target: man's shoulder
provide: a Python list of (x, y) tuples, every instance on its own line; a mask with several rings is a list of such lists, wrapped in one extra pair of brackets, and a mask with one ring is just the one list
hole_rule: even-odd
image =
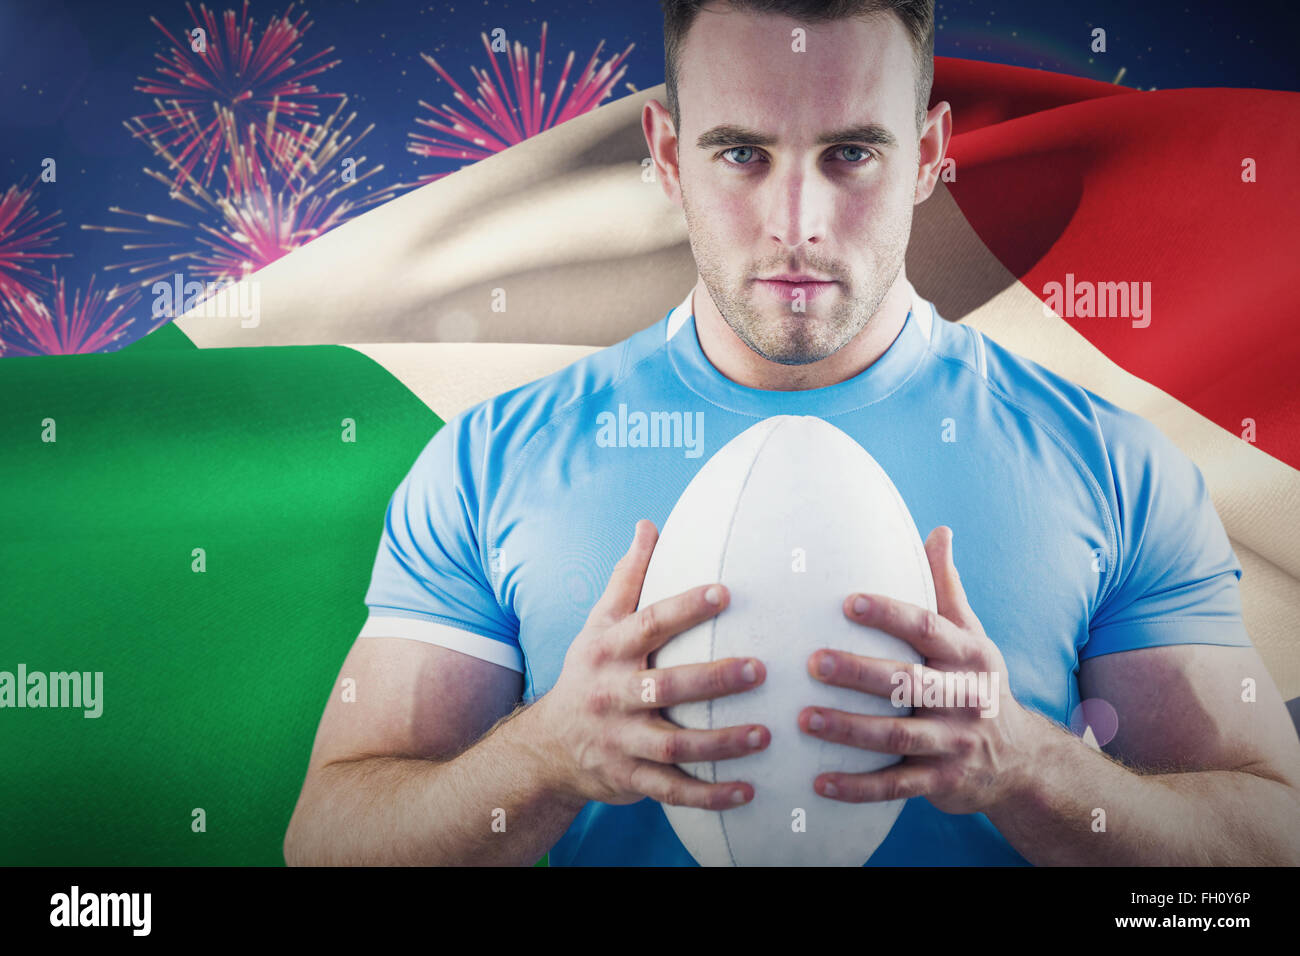
[(1162, 431), (1142, 415), (1122, 407), (1046, 365), (1013, 351), (989, 336), (971, 328), (983, 357), (981, 376), (991, 394), (1011, 413), (1033, 421), (1041, 428), (1051, 431), (1064, 444), (1097, 467), (1112, 467), (1116, 456), (1183, 455)]

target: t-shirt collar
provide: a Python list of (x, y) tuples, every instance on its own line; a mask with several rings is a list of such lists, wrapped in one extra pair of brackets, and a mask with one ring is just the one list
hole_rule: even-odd
[(939, 318), (932, 304), (921, 298), (909, 281), (907, 285), (912, 304), (902, 330), (887, 350), (877, 361), (854, 377), (827, 387), (788, 391), (752, 388), (733, 382), (716, 369), (704, 354), (698, 338), (693, 307), (694, 286), (681, 303), (667, 315), (665, 325), (669, 357), (678, 375), (687, 386), (713, 404), (744, 414), (766, 417), (775, 414), (809, 414), (824, 417), (849, 411), (880, 400), (896, 390), (912, 376), (927, 351)]

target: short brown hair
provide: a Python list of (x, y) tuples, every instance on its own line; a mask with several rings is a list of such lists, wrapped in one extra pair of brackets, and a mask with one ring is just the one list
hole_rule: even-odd
[[(933, 78), (934, 36), (934, 0), (721, 0), (729, 8), (746, 12), (780, 14), (812, 23), (820, 23), (848, 18), (863, 18), (891, 11), (902, 23), (912, 42), (917, 70), (916, 87), (918, 132), (922, 128), (928, 108)], [(711, 0), (661, 0), (664, 16), (665, 65), (667, 107), (672, 117), (675, 129), (680, 130), (680, 109), (677, 92), (678, 64), (681, 46), (696, 16)]]

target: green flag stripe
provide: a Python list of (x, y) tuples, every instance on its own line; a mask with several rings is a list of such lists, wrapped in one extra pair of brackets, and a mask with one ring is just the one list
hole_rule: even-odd
[(156, 329), (146, 336), (129, 345), (120, 351), (130, 350), (134, 353), (159, 350), (192, 350), (197, 348), (190, 338), (178, 327), (173, 322), (169, 322)]
[[(279, 864), (283, 835), (298, 793), (325, 694), (367, 614), (363, 602), (389, 496), (442, 420), (367, 356), (339, 345), (196, 350), (178, 329), (167, 327), (118, 353), (0, 360), (0, 526), (0, 580), (3, 584), (0, 672), (103, 672), (103, 713), (91, 720), (75, 709), (0, 709), (0, 765), (7, 769), (0, 793), (0, 865)], [(192, 830), (196, 808), (205, 813), (206, 833)], [(355, 421), (355, 441), (346, 441), (344, 418)], [(198, 548), (204, 549), (204, 571), (192, 570)], [(53, 443), (41, 438), (53, 421)]]

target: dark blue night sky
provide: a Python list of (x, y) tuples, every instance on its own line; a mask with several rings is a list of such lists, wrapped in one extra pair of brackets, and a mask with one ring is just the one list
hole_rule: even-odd
[[(152, 110), (151, 96), (134, 90), (140, 75), (152, 75), (167, 41), (148, 18), (155, 15), (179, 35), (191, 26), (182, 0), (0, 0), (0, 190), (39, 177), (43, 157), (57, 158), (58, 182), (38, 185), (40, 213), (58, 212), (65, 223), (52, 250), (74, 254), (57, 265), (71, 287), (81, 287), (108, 263), (124, 261), (120, 236), (81, 230), (82, 223), (117, 224), (108, 206), (167, 213), (165, 189), (142, 173), (144, 165), (158, 166), (144, 144), (131, 138), (122, 121)], [(407, 151), (408, 133), (421, 132), (418, 101), (451, 102), (451, 90), (419, 56), (431, 53), (464, 88), (474, 90), (470, 67), (489, 68), (480, 33), (500, 27), (535, 53), (543, 19), (550, 24), (543, 90), (552, 92), (567, 53), (572, 50), (579, 70), (602, 40), (601, 63), (635, 44), (613, 98), (663, 82), (662, 20), (658, 3), (650, 0), (612, 2), (491, 0), (421, 3), (392, 0), (313, 0), (293, 8), (311, 15), (298, 60), (331, 45), (340, 64), (314, 80), (323, 91), (347, 94), (359, 127), (376, 124), (361, 152), (386, 169), (373, 178), (381, 186), (459, 168), (460, 162), (416, 156)], [(1123, 86), (1147, 88), (1236, 87), (1297, 90), (1296, 43), (1300, 18), (1291, 2), (1163, 4), (1113, 0), (1080, 3), (1046, 0), (950, 0), (937, 4), (936, 54), (1034, 67), (1112, 82), (1123, 66)], [(288, 6), (284, 1), (250, 0), (257, 29)], [(1109, 52), (1099, 56), (1088, 52), (1092, 26), (1107, 28)], [(214, 0), (210, 9), (242, 8), (243, 0)], [(95, 283), (107, 285), (118, 275), (100, 275)]]

